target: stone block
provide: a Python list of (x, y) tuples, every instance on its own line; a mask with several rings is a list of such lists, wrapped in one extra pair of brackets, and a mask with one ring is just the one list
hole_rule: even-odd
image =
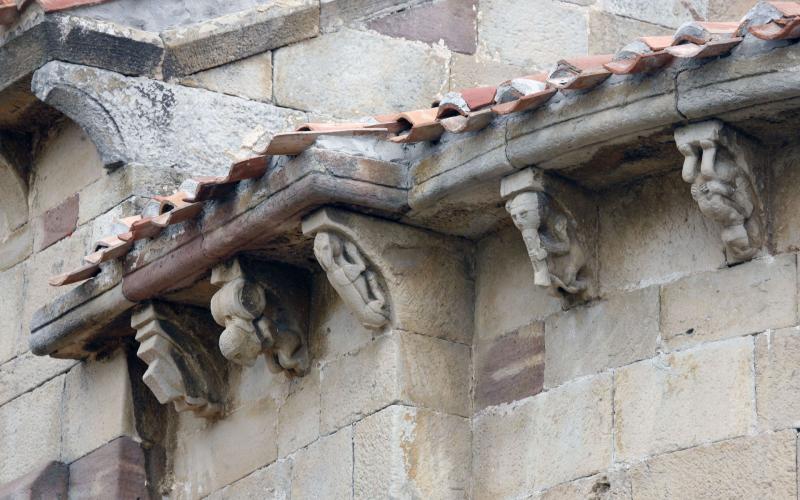
[(414, 5), (424, 2), (426, 0), (320, 0), (320, 24), (323, 32), (334, 31), (346, 26), (357, 25), (368, 19), (384, 16), (393, 12), (399, 11)]
[(579, 56), (588, 54), (588, 16), (584, 9), (555, 0), (541, 0), (534, 2), (523, 0), (482, 0), (480, 4), (480, 13), (478, 17), (478, 39), (480, 43), (480, 51), (498, 56), (501, 61), (530, 69), (546, 70), (559, 59), (566, 56)]
[(783, 255), (775, 257), (768, 257), (718, 271), (691, 276), (663, 287), (662, 292), (661, 327), (665, 343), (672, 349), (709, 341), (760, 332), (765, 330), (795, 325), (797, 316), (797, 283), (796, 260), (795, 255)]
[(329, 498), (343, 499), (352, 497), (353, 462), (353, 427), (346, 427), (333, 434), (321, 438), (309, 446), (298, 451), (295, 456), (292, 470), (291, 489), (291, 499), (314, 499)]
[(519, 498), (570, 480), (595, 474), (611, 466), (612, 452), (612, 395), (611, 376), (606, 374), (580, 380), (540, 394), (517, 404), (497, 407), (486, 411), (475, 417), (473, 425), (473, 493), (476, 498)]
[(241, 59), (316, 36), (319, 32), (320, 5), (318, 0), (287, 0), (279, 2), (261, 3), (252, 8), (195, 24), (164, 31), (161, 35), (166, 51), (163, 67), (165, 76), (186, 75)]
[(672, 36), (676, 31), (672, 28), (668, 28), (655, 24), (640, 21), (626, 17), (617, 16), (600, 10), (589, 10), (589, 37), (588, 46), (590, 54), (613, 54), (641, 36)]
[(272, 55), (270, 51), (181, 78), (177, 81), (183, 85), (202, 88), (216, 92), (264, 102), (272, 102)]
[(72, 368), (78, 362), (74, 360), (64, 360), (47, 357), (35, 356), (28, 352), (0, 365), (0, 406), (5, 403), (39, 386)]
[(79, 195), (76, 193), (63, 201), (57, 206), (46, 211), (35, 219), (34, 226), (34, 248), (37, 252), (72, 234), (76, 230), (77, 226), (79, 209)]
[(345, 356), (324, 366), (321, 377), (321, 432), (325, 434), (350, 424), (390, 404), (398, 402), (410, 405), (417, 405), (446, 413), (464, 416), (469, 416), (470, 356), (470, 347), (420, 335), (394, 332), (380, 337), (357, 353)]
[(615, 372), (615, 450), (618, 461), (632, 462), (651, 455), (693, 446), (703, 443), (736, 437), (746, 434), (755, 423), (755, 414), (753, 360), (753, 338), (739, 338), (711, 344), (694, 349), (658, 357), (621, 368)]
[(68, 467), (60, 462), (53, 461), (13, 481), (0, 485), (0, 498), (18, 500), (61, 499), (66, 499), (68, 494), (68, 487), (69, 471)]
[(318, 438), (320, 434), (320, 375), (319, 368), (313, 367), (309, 373), (303, 377), (292, 381), (290, 391), (279, 411), (278, 420), (278, 456), (284, 457), (302, 447), (306, 446)]
[(543, 387), (545, 368), (545, 339), (544, 323), (536, 322), (475, 346), (475, 405), (477, 410), (490, 406), (520, 400), (539, 393)]
[[(724, 248), (717, 227), (703, 216), (691, 196), (689, 188), (677, 172), (652, 178), (636, 184), (613, 189), (605, 192), (599, 204), (600, 224), (598, 250), (599, 254), (601, 295), (609, 295), (615, 290), (641, 288), (657, 283), (672, 281), (682, 276), (696, 272), (716, 269), (725, 264)], [(676, 168), (681, 164), (677, 159)]]
[(771, 196), (769, 197), (770, 211), (773, 215), (773, 236), (778, 253), (800, 251), (800, 199), (793, 195), (791, 187), (793, 183), (800, 182), (800, 165), (798, 161), (800, 149), (790, 147), (774, 155), (774, 161), (771, 165), (772, 175), (774, 180), (771, 184)]
[(98, 448), (104, 444), (120, 436), (136, 436), (132, 394), (127, 360), (124, 352), (119, 351), (107, 360), (86, 362), (74, 367), (66, 376), (62, 423), (64, 434), (62, 442), (62, 459), (66, 462), (71, 462)]
[(688, 498), (705, 499), (758, 498), (781, 499), (795, 499), (797, 495), (796, 462), (796, 433), (790, 430), (771, 434), (750, 436), (679, 451), (655, 457), (632, 467), (629, 473), (632, 487), (636, 499), (646, 500)]
[(32, 471), (45, 462), (59, 459), (62, 435), (61, 428), (61, 405), (65, 376), (59, 376), (30, 392), (22, 395), (0, 407), (0, 484), (14, 480)]
[(311, 358), (322, 362), (330, 361), (350, 352), (354, 352), (371, 342), (373, 338), (373, 332), (362, 325), (339, 297), (330, 284), (325, 274), (319, 274), (314, 276), (312, 296), (310, 338), (309, 342)]
[(545, 351), (546, 355), (544, 383), (547, 388), (555, 387), (574, 378), (592, 374), (652, 357), (656, 354), (659, 332), (659, 287), (651, 287), (646, 289), (614, 296), (609, 299), (553, 315), (547, 319), (545, 329)]
[(277, 457), (277, 435), (278, 407), (272, 400), (268, 399), (239, 409), (214, 422), (209, 422), (186, 412), (180, 414), (177, 442), (174, 458), (175, 482), (174, 490), (187, 498), (203, 497), (226, 486), (275, 461)]
[(0, 363), (4, 363), (17, 355), (17, 347), (22, 335), (22, 322), (21, 313), (24, 296), (24, 264), (0, 272), (0, 310), (0, 316), (7, 319), (0, 323)]
[(581, 499), (602, 500), (633, 500), (627, 471), (623, 469), (612, 469), (604, 473), (558, 485), (532, 496), (529, 500), (577, 500)]
[(25, 224), (6, 235), (0, 243), (0, 271), (4, 271), (27, 259), (31, 255), (33, 248), (33, 231), (30, 224)]
[(800, 330), (796, 327), (760, 335), (756, 339), (756, 405), (758, 412), (760, 426), (769, 430), (773, 430), (800, 427), (800, 372), (796, 369), (800, 361)]
[(505, 63), (489, 55), (478, 53), (474, 55), (467, 55), (456, 53), (452, 54), (451, 63), (449, 90), (454, 91), (476, 87), (497, 85), (505, 81), (527, 74), (523, 68)]
[(446, 47), (456, 52), (471, 54), (476, 52), (477, 34), (476, 18), (477, 12), (477, 0), (441, 0), (436, 2), (414, 6), (396, 13), (366, 23), (368, 28), (384, 35), (435, 44), (442, 41)]
[(476, 262), (476, 284), (475, 315), (476, 345), (490, 343), (493, 339), (561, 310), (561, 301), (549, 294), (547, 290), (534, 284), (533, 269), (520, 233), (515, 227), (507, 227), (495, 234), (481, 240), (478, 246)]
[[(445, 49), (428, 46), (422, 43), (395, 39), (376, 34), (346, 29), (274, 51), (275, 100), (278, 105), (303, 110), (312, 110), (345, 118), (430, 107), (431, 102), (448, 89), (449, 54)], [(342, 71), (342, 61), (348, 61), (347, 71)], [(319, 81), (328, 81), (326, 85), (319, 85)]]
[(601, 0), (600, 7), (613, 14), (661, 25), (676, 28), (685, 22), (706, 19), (708, 0), (665, 0), (657, 2), (652, 2), (645, 0)]
[(738, 21), (744, 17), (747, 13), (756, 3), (751, 0), (708, 0), (707, 15), (707, 19), (713, 21)]
[(470, 427), (468, 419), (404, 406), (391, 406), (356, 423), (353, 440), (354, 460), (353, 490), (355, 499), (394, 498), (415, 498), (460, 499), (468, 497), (466, 489), (470, 470)]
[[(31, 217), (43, 214), (48, 210), (56, 207), (83, 188), (105, 175), (105, 169), (95, 146), (85, 132), (74, 122), (68, 121), (51, 131), (39, 154), (34, 161), (32, 170), (36, 173), (32, 181), (30, 195)], [(70, 164), (70, 168), (63, 167)]]
[(149, 498), (144, 451), (139, 443), (128, 437), (120, 437), (106, 444), (94, 451), (72, 463), (69, 469), (69, 498), (77, 500), (88, 500), (102, 498), (117, 498), (144, 499)]
[(262, 468), (209, 496), (209, 500), (289, 500), (291, 492), (291, 481), (292, 459), (284, 459), (275, 462), (266, 467)]

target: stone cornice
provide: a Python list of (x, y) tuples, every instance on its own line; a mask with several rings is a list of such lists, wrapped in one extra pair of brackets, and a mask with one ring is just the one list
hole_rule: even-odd
[[(760, 119), (790, 119), (791, 111), (800, 107), (800, 55), (782, 42), (750, 46), (745, 42), (730, 56), (703, 64), (680, 65), (652, 76), (613, 77), (589, 93), (570, 93), (554, 99), (546, 108), (511, 118), (499, 118), (483, 131), (458, 135), (446, 134), (438, 145), (420, 145), (395, 161), (383, 161), (377, 148), (367, 147), (372, 139), (329, 139), (295, 157), (273, 158), (264, 177), (240, 183), (229, 197), (211, 202), (194, 224), (178, 226), (151, 243), (141, 243), (128, 259), (116, 311), (123, 305), (161, 296), (179, 287), (189, 285), (215, 265), (238, 252), (259, 251), (280, 260), (290, 259), (299, 245), (310, 253), (311, 239), (300, 236), (300, 219), (324, 205), (338, 205), (442, 232), (472, 237), (481, 235), (509, 216), (503, 208), (499, 187), (500, 179), (531, 164), (594, 190), (658, 172), (677, 171), (683, 159), (673, 139), (673, 129), (691, 122), (717, 118), (747, 135), (766, 142), (792, 140), (792, 127), (773, 127), (764, 135)], [(33, 328), (37, 353), (52, 354), (69, 345), (77, 324), (66, 320), (66, 315), (53, 315), (39, 323), (51, 329), (47, 342), (41, 342), (39, 329)], [(655, 145), (646, 158), (625, 156), (627, 151), (636, 150), (643, 140)]]

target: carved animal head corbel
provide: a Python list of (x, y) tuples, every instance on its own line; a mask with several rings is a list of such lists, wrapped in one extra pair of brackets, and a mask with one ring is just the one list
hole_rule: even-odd
[(682, 173), (683, 179), (691, 185), (691, 193), (703, 214), (720, 225), (728, 261), (734, 263), (751, 259), (758, 254), (764, 244), (763, 208), (753, 168), (753, 146), (744, 138), (718, 120), (712, 120), (679, 128), (675, 133), (675, 139), (679, 150), (685, 157)]
[(590, 269), (591, 259), (585, 243), (586, 237), (575, 216), (553, 195), (579, 197), (578, 193), (568, 193), (569, 189), (564, 186), (557, 188), (553, 181), (547, 181), (543, 173), (533, 168), (528, 168), (501, 180), (501, 195), (506, 201), (506, 208), (523, 237), (534, 271), (534, 281), (536, 285), (549, 288), (553, 292), (573, 298), (585, 299), (590, 297), (594, 286), (594, 279)]
[(290, 375), (302, 376), (308, 371), (310, 364), (307, 342), (307, 310), (308, 294), (307, 287), (302, 284), (304, 280), (281, 276), (285, 270), (276, 265), (235, 258), (214, 268), (212, 272), (211, 284), (221, 287), (211, 299), (211, 312), (216, 322), (225, 328), (219, 339), (219, 348), (225, 358), (240, 365), (251, 366), (262, 353), (266, 354), (269, 367), (274, 372), (287, 371)]
[(332, 208), (323, 208), (307, 216), (302, 223), (303, 234), (314, 237), (314, 253), (330, 284), (356, 319), (369, 329), (395, 328), (434, 336), (463, 340), (468, 339), (472, 329), (469, 311), (471, 307), (472, 283), (468, 276), (468, 249), (462, 241), (398, 223)]
[(205, 310), (159, 302), (149, 302), (138, 306), (133, 315), (131, 325), (137, 332), (136, 339), (140, 345), (137, 354), (148, 366), (142, 379), (162, 404), (173, 403), (177, 411), (191, 411), (200, 416), (211, 419), (220, 417), (224, 411), (224, 397), (226, 390), (226, 380), (227, 364), (216, 348), (217, 328)]

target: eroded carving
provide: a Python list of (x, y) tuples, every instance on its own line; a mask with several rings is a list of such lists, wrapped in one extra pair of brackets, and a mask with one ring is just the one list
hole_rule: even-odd
[(225, 358), (240, 365), (251, 366), (262, 353), (266, 353), (270, 369), (274, 372), (285, 370), (293, 375), (302, 376), (309, 370), (310, 362), (307, 345), (307, 316), (299, 303), (307, 301), (307, 297), (301, 297), (291, 279), (286, 279), (281, 283), (272, 283), (267, 279), (245, 271), (241, 259), (234, 259), (217, 267), (212, 272), (212, 284), (220, 286), (220, 290), (212, 297), (211, 306), (212, 315), (217, 323), (225, 328), (219, 339), (219, 348)]
[(314, 247), (315, 256), (325, 272), (331, 284), (349, 308), (366, 327), (374, 329), (380, 328), (388, 322), (389, 316), (387, 309), (386, 297), (379, 283), (375, 272), (369, 269), (364, 258), (354, 242), (347, 240), (344, 236), (328, 231), (321, 231), (315, 236)]
[(531, 169), (526, 169), (503, 180), (502, 195), (507, 200), (506, 208), (516, 226), (522, 234), (534, 271), (534, 280), (536, 285), (546, 287), (571, 295), (581, 295), (587, 292), (590, 286), (587, 269), (588, 256), (578, 230), (578, 224), (574, 216), (554, 198), (544, 191), (545, 187), (541, 173)]
[(749, 148), (745, 140), (718, 120), (688, 126), (676, 131), (675, 137), (678, 148), (685, 158), (682, 173), (683, 180), (691, 184), (691, 193), (703, 214), (721, 225), (721, 235), (725, 245), (728, 261), (741, 262), (752, 258), (759, 252), (763, 244), (762, 207), (758, 194), (749, 156)]
[(206, 311), (195, 308), (183, 308), (179, 311), (171, 304), (151, 302), (139, 306), (132, 316), (132, 327), (137, 330), (136, 340), (141, 344), (136, 355), (149, 365), (142, 379), (162, 404), (173, 403), (177, 411), (191, 411), (204, 418), (216, 418), (223, 415), (226, 372), (226, 362), (216, 351), (217, 331)]

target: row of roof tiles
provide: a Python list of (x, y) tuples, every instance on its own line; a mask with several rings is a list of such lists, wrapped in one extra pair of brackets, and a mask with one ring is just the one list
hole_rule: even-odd
[(675, 59), (706, 59), (728, 54), (749, 33), (763, 41), (800, 39), (800, 4), (793, 2), (761, 2), (740, 22), (690, 22), (681, 26), (673, 36), (640, 37), (613, 55), (599, 55), (559, 60), (552, 72), (529, 75), (504, 82), (494, 87), (477, 87), (447, 94), (430, 108), (370, 117), (358, 122), (344, 123), (307, 123), (291, 132), (275, 135), (267, 147), (252, 158), (233, 164), (226, 177), (202, 177), (185, 181), (174, 196), (153, 198), (141, 214), (120, 220), (114, 234), (98, 242), (93, 253), (85, 258), (82, 267), (50, 279), (50, 285), (59, 286), (83, 281), (98, 274), (102, 263), (123, 257), (137, 240), (154, 238), (166, 227), (191, 219), (199, 214), (205, 201), (220, 197), (239, 181), (261, 177), (267, 170), (269, 156), (297, 155), (311, 147), (319, 136), (372, 136), (398, 143), (413, 143), (437, 140), (446, 132), (457, 134), (479, 130), (489, 125), (495, 117), (532, 110), (542, 106), (557, 93), (591, 89), (601, 84), (613, 74), (625, 75), (657, 72)]
[(107, 0), (0, 0), (0, 25), (8, 26), (16, 22), (22, 12), (30, 5), (36, 3), (42, 8), (44, 12), (51, 12), (63, 10), (86, 5), (103, 3)]

